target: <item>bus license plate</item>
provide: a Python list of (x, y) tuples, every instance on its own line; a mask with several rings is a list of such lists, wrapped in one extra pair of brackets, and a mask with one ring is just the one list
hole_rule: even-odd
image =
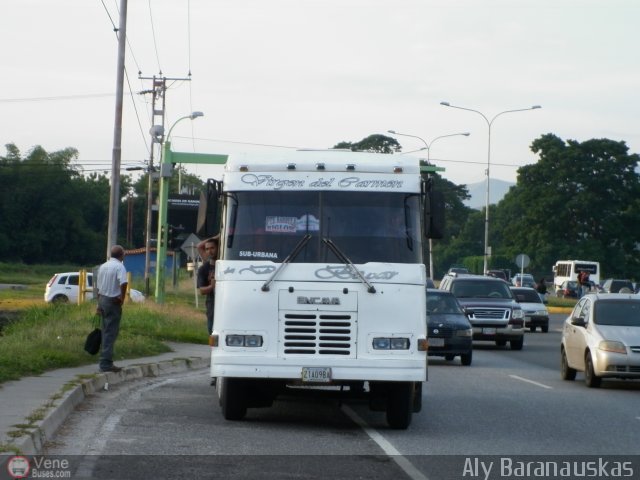
[(302, 367), (302, 381), (305, 382), (327, 383), (331, 382), (331, 367)]

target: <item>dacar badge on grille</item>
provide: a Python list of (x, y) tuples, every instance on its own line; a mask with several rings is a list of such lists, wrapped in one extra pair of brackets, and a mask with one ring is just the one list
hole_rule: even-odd
[(317, 297), (297, 296), (297, 304), (312, 305), (340, 305), (340, 297)]

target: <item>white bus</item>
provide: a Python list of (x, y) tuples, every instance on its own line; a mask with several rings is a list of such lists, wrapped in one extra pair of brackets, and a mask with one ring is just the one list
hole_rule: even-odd
[(600, 284), (600, 267), (599, 262), (579, 260), (560, 260), (553, 266), (554, 278), (554, 290), (558, 290), (564, 281), (577, 281), (579, 272), (581, 271), (585, 271), (589, 273), (589, 280), (596, 284)]
[(404, 156), (338, 151), (301, 151), (270, 154), (229, 155), (223, 179), (214, 189), (218, 194), (206, 202), (216, 204), (210, 211), (221, 209), (220, 254), (215, 267), (216, 291), (214, 328), (211, 337), (211, 377), (216, 379), (216, 390), (226, 420), (241, 420), (249, 407), (268, 407), (277, 395), (298, 386), (341, 386), (368, 394), (371, 409), (385, 411), (391, 428), (407, 429), (413, 412), (421, 411), (422, 383), (427, 380), (426, 274), (423, 256), (425, 225), (432, 225), (427, 235), (435, 236), (441, 211), (432, 204), (428, 180), (422, 178), (418, 159)]

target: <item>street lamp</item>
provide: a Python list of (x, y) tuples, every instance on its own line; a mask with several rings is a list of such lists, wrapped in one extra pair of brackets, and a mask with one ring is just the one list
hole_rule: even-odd
[[(157, 303), (164, 303), (165, 289), (165, 264), (167, 245), (168, 241), (167, 236), (168, 231), (167, 218), (167, 208), (159, 208), (158, 221), (157, 246), (156, 265), (156, 284), (155, 295)], [(176, 120), (171, 127), (163, 143), (162, 154), (160, 164), (160, 179), (159, 200), (161, 204), (166, 206), (168, 201), (169, 180), (172, 175), (171, 148), (170, 138), (173, 128), (181, 121), (187, 119), (193, 120), (204, 115), (203, 112), (195, 111)]]
[(473, 112), (479, 114), (486, 121), (488, 128), (488, 141), (487, 160), (486, 179), (487, 183), (486, 190), (485, 220), (484, 243), (484, 254), (483, 275), (488, 271), (488, 264), (489, 248), (488, 244), (489, 228), (489, 216), (490, 194), (490, 174), (491, 152), (491, 127), (496, 118), (504, 114), (518, 112), (540, 109), (541, 105), (536, 105), (526, 108), (516, 109), (503, 111), (497, 114), (490, 120), (482, 113), (480, 111), (468, 108), (452, 105), (448, 102), (440, 102), (440, 104), (444, 106)]
[[(398, 132), (394, 130), (388, 130), (388, 133), (401, 136), (406, 136), (416, 138), (420, 140), (425, 144), (424, 148), (419, 150), (427, 149), (427, 163), (430, 163), (430, 156), (431, 146), (436, 140), (447, 137), (458, 136), (468, 136), (471, 134), (468, 132), (456, 133), (451, 134), (443, 135), (436, 137), (429, 142), (418, 136)], [(430, 238), (428, 239), (429, 251), (429, 274), (431, 279), (434, 279), (433, 257), (432, 253), (433, 249), (432, 239)]]

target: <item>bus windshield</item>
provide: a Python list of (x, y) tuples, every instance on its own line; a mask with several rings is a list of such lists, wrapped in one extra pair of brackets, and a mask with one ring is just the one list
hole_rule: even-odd
[(416, 194), (393, 192), (348, 192), (326, 191), (317, 192), (283, 191), (242, 191), (228, 194), (224, 221), (227, 235), (222, 258), (228, 260), (269, 260), (279, 263), (286, 258), (305, 235), (310, 234), (311, 238), (292, 261), (299, 263), (342, 263), (322, 239), (330, 239), (354, 264), (370, 262), (422, 263), (422, 246), (420, 226), (420, 196)]

